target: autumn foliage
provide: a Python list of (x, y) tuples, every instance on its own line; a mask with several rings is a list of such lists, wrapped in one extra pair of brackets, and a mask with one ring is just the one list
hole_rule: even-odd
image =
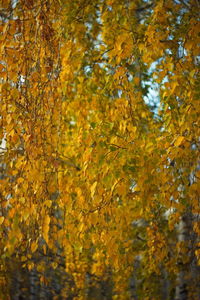
[[(0, 281), (0, 299), (10, 299), (9, 288), (10, 265), (14, 262), (25, 270), (38, 272), (41, 285), (47, 285), (47, 267), (56, 270), (63, 268), (62, 278), (71, 278), (60, 286), (60, 299), (198, 299), (200, 289), (198, 281), (200, 260), (200, 227), (199, 218), (200, 184), (200, 160), (199, 156), (200, 142), (199, 106), (200, 86), (199, 74), (200, 50), (200, 4), (198, 0), (155, 0), (151, 1), (137, 0), (69, 0), (1, 0), (0, 20), (1, 24), (0, 82), (1, 88), (0, 111), (0, 259), (1, 274)], [(97, 296), (98, 287), (104, 280), (109, 286), (109, 296)], [(182, 298), (179, 294), (182, 289), (187, 298)]]

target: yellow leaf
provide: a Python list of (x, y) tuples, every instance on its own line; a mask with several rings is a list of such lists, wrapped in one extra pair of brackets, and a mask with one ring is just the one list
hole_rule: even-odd
[(27, 260), (26, 256), (22, 256), (21, 259), (22, 262), (25, 262)]
[(140, 83), (140, 78), (139, 77), (135, 77), (134, 79), (134, 83), (137, 85), (141, 84)]
[[(30, 215), (30, 210), (26, 209), (23, 213), (23, 219), (26, 221)], [(22, 202), (21, 203), (21, 199), (22, 199), (23, 199), (22, 201), (25, 200), (24, 199), (23, 197), (21, 198), (20, 199), (21, 204), (22, 203), (23, 203), (25, 202)]]
[(46, 245), (43, 245), (43, 250), (45, 255), (46, 255), (47, 249), (46, 250)]
[(124, 183), (123, 183), (119, 185), (117, 189), (118, 194), (124, 196), (122, 195), (126, 195), (127, 189), (127, 185)]
[(43, 232), (43, 236), (46, 242), (48, 243), (48, 240), (49, 236), (48, 238), (49, 229), (50, 217), (47, 215), (46, 214), (43, 225), (43, 230), (42, 228)]
[(52, 204), (52, 201), (50, 200), (46, 200), (44, 203), (44, 205), (50, 208)]
[(57, 262), (53, 262), (52, 265), (53, 269), (56, 269), (58, 265)]
[(195, 69), (193, 70), (189, 73), (190, 77), (192, 77), (192, 79), (196, 71)]
[(10, 135), (12, 138), (15, 134), (15, 130), (13, 128), (10, 133)]
[(174, 143), (174, 145), (178, 147), (179, 146), (180, 146), (185, 138), (184, 136), (179, 136)]
[(93, 197), (96, 189), (97, 183), (97, 181), (95, 181), (92, 185), (90, 189), (91, 193), (91, 197)]
[(0, 225), (3, 223), (5, 218), (2, 216), (0, 218)]
[(31, 252), (33, 253), (37, 250), (38, 246), (38, 243), (37, 242), (33, 242), (31, 245)]
[[(19, 197), (19, 202), (23, 204), (25, 203), (25, 199), (26, 198), (22, 197), (20, 199)], [(20, 179), (20, 178), (19, 177), (19, 179)]]
[(34, 267), (34, 263), (32, 262), (31, 261), (28, 265), (28, 269), (29, 271), (33, 269)]

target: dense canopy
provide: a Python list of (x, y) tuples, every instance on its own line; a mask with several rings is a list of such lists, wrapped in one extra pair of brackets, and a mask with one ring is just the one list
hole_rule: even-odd
[[(34, 296), (30, 297), (30, 281), (19, 292), (25, 295), (23, 299), (156, 299), (192, 299), (197, 300), (200, 293), (199, 277), (200, 273), (200, 183), (200, 128), (199, 124), (200, 106), (199, 98), (200, 94), (199, 66), (200, 60), (200, 2), (196, 0), (72, 0), (1, 0), (0, 20), (1, 27), (0, 82), (1, 87), (0, 110), (0, 269), (0, 299), (12, 299), (13, 277), (16, 273), (36, 276)], [(39, 295), (36, 291), (43, 288), (44, 296)]]

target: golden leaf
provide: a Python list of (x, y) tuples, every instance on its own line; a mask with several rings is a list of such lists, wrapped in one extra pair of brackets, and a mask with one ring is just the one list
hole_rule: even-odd
[(91, 197), (93, 197), (96, 190), (97, 182), (96, 180), (92, 185), (90, 189), (91, 195)]
[(35, 240), (33, 243), (32, 241), (31, 248), (31, 252), (33, 253), (37, 250), (38, 246), (38, 244)]
[(2, 223), (3, 223), (5, 218), (3, 217), (5, 216), (0, 216), (0, 225), (2, 225)]
[(180, 146), (183, 142), (185, 138), (184, 136), (180, 136), (175, 140), (174, 144), (176, 147)]
[(43, 235), (43, 236), (46, 242), (48, 243), (49, 237), (48, 235), (49, 231), (49, 227), (50, 219), (49, 215), (46, 215), (44, 219), (43, 228), (42, 227)]

